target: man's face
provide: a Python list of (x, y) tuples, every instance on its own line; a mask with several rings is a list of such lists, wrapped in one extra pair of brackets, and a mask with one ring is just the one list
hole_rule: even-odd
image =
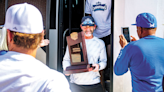
[(85, 36), (92, 36), (93, 35), (93, 31), (94, 31), (96, 26), (82, 26), (81, 24), (81, 28), (85, 34)]

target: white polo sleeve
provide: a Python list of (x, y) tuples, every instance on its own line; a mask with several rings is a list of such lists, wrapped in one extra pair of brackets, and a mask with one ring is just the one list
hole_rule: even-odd
[(100, 69), (98, 70), (102, 70), (105, 69), (105, 68), (107, 64), (107, 57), (105, 45), (104, 46), (101, 50), (100, 55), (100, 60), (99, 58), (100, 62), (99, 65), (100, 65)]
[(66, 50), (63, 60), (62, 64), (63, 66), (63, 68), (65, 71), (66, 67), (71, 66), (70, 59), (68, 46), (67, 45)]

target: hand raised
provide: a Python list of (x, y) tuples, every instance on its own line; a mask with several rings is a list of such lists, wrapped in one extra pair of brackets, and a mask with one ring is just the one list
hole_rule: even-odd
[(123, 48), (127, 45), (127, 41), (123, 35), (120, 35), (119, 38), (120, 39), (119, 42), (122, 48)]
[(44, 41), (43, 39), (39, 45), (39, 47), (43, 47), (48, 45), (50, 42), (48, 39), (44, 39)]
[(136, 41), (137, 39), (133, 36), (130, 37), (132, 38), (131, 41)]

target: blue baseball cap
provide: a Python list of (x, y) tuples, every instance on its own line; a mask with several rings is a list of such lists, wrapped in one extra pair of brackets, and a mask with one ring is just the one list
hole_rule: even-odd
[(142, 13), (138, 15), (136, 19), (136, 24), (131, 24), (134, 25), (145, 28), (156, 28), (157, 26), (157, 21), (154, 15), (153, 15), (149, 13)]
[(95, 24), (95, 22), (92, 16), (84, 16), (81, 21), (82, 26), (94, 26)]

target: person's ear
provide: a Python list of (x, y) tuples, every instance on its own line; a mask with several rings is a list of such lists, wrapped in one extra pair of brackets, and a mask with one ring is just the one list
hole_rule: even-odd
[(82, 28), (82, 24), (80, 24), (81, 29)]
[(141, 32), (142, 28), (137, 26), (137, 33), (139, 38), (142, 38), (142, 33)]
[(7, 39), (10, 43), (12, 41), (13, 37), (13, 33), (8, 29), (7, 30)]
[(95, 30), (97, 26), (95, 24), (94, 26), (94, 30)]
[(82, 25), (83, 24), (80, 24), (80, 27), (83, 31)]
[(137, 27), (138, 34), (139, 32), (141, 35), (141, 27)]
[(143, 34), (143, 30), (140, 26), (141, 30), (141, 34)]

